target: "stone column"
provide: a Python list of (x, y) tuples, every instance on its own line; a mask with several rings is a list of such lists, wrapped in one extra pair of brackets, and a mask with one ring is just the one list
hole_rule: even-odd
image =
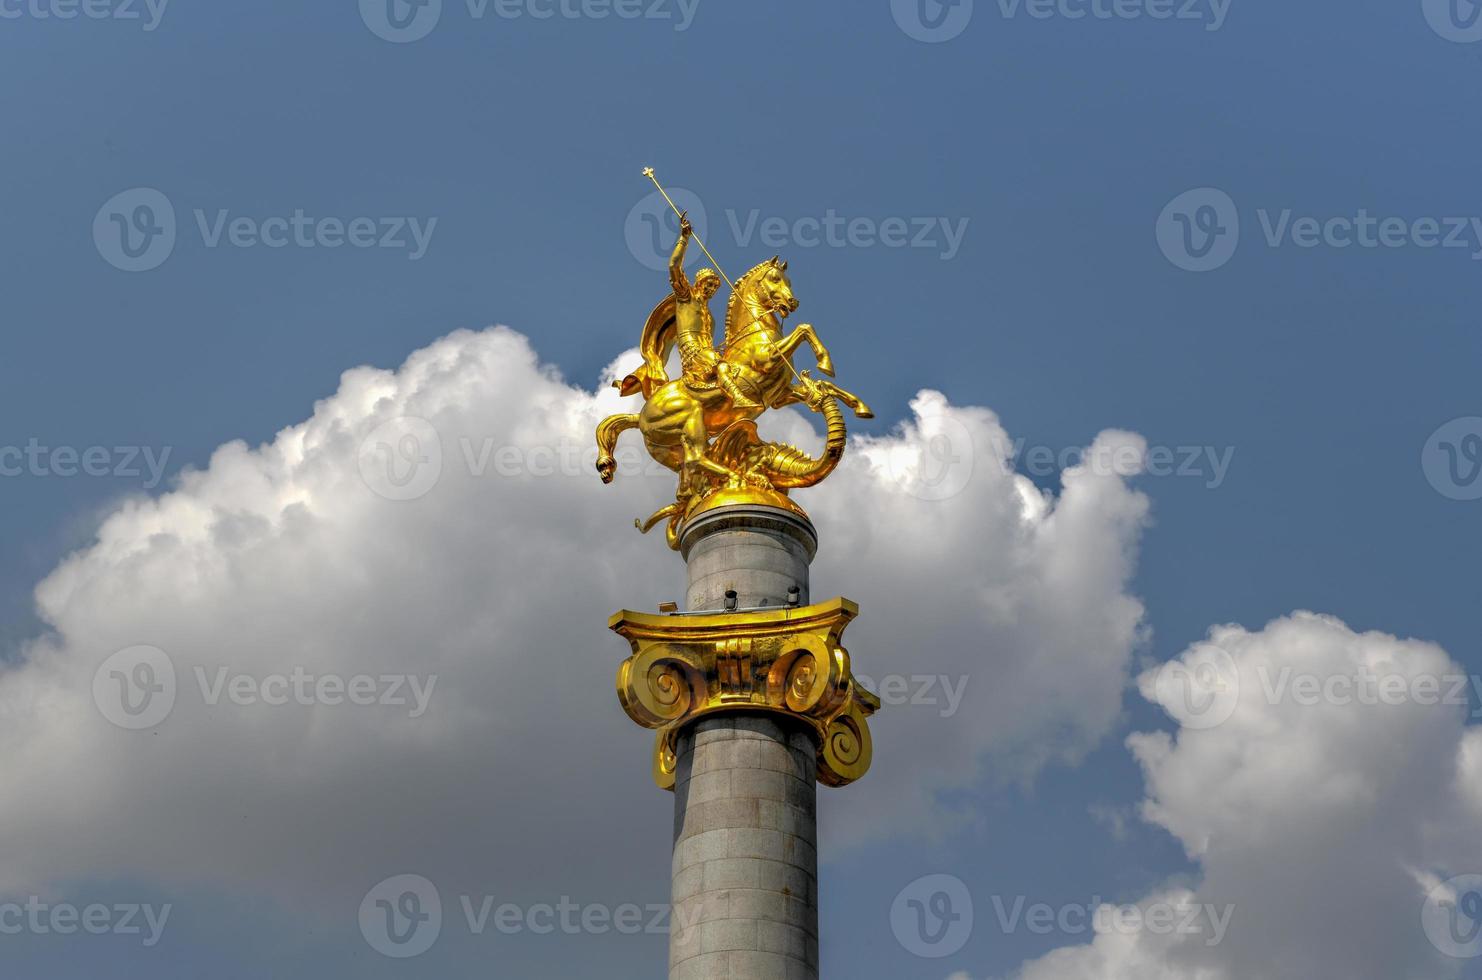
[(816, 553), (818, 541), (814, 527), (806, 517), (765, 505), (733, 505), (705, 512), (685, 525), (678, 543), (687, 568), (686, 610), (723, 611), (727, 591), (736, 593), (737, 608), (786, 605), (790, 594), (795, 589), (795, 604), (809, 604), (809, 565)]
[[(704, 717), (679, 731), (676, 741), (675, 804), (670, 979), (753, 978), (760, 980), (815, 980), (818, 976), (818, 928), (816, 800), (817, 734), (808, 724), (783, 716), (738, 711)], [(709, 511), (685, 526), (679, 543), (689, 574), (685, 606), (692, 611), (724, 611), (728, 596), (737, 609), (808, 604), (808, 566), (817, 550), (817, 537), (808, 519), (773, 507), (742, 504)]]
[(617, 697), (631, 720), (656, 732), (651, 772), (658, 787), (675, 791), (670, 980), (818, 980), (817, 785), (846, 786), (866, 774), (873, 756), (867, 718), (881, 707), (879, 699), (856, 681), (842, 635), (859, 608), (843, 596), (811, 605), (807, 573), (818, 543), (810, 521), (784, 499), (778, 504), (722, 501), (687, 518), (676, 542), (689, 568), (685, 612), (664, 604), (658, 614), (620, 610), (608, 624), (629, 642), (632, 653), (617, 670)]
[(816, 798), (816, 737), (802, 724), (778, 715), (728, 714), (701, 719), (680, 733), (676, 789), (669, 977), (673, 980), (744, 978), (751, 980), (815, 980), (818, 976), (818, 920)]

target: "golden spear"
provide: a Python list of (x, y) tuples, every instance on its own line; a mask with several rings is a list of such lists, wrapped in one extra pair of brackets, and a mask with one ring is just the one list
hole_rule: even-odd
[[(644, 167), (641, 174), (650, 179), (664, 199), (679, 217), (684, 218), (684, 213), (675, 204), (658, 180), (653, 167)], [(695, 240), (711, 263), (726, 282), (728, 287), (734, 291), (733, 283), (710, 252), (697, 232), (694, 235)]]

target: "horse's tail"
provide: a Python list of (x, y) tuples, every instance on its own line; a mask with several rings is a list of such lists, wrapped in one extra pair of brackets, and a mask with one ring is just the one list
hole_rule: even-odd
[(640, 417), (636, 414), (617, 414), (606, 417), (597, 427), (596, 436), (599, 453), (596, 462), (596, 467), (604, 483), (610, 483), (614, 477), (616, 467), (614, 453), (618, 437), (625, 431), (638, 427)]

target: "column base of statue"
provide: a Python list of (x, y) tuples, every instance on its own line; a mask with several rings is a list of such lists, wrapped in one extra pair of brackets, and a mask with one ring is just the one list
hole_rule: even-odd
[(620, 611), (609, 623), (633, 647), (617, 678), (618, 696), (631, 719), (658, 732), (652, 769), (657, 784), (675, 792), (670, 978), (816, 979), (818, 975), (816, 782), (839, 787), (860, 778), (870, 766), (871, 748), (866, 718), (880, 707), (878, 699), (855, 681), (841, 635), (859, 608), (844, 598), (809, 604), (808, 571), (818, 541), (807, 515), (793, 505), (723, 500), (688, 517), (680, 529), (678, 542), (688, 567), (687, 611), (655, 614)]

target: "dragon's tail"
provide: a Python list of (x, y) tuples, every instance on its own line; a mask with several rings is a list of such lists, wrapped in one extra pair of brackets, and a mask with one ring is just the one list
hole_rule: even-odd
[(645, 521), (635, 519), (635, 525), (642, 533), (646, 533), (658, 523), (667, 517), (669, 522), (666, 528), (666, 541), (671, 550), (678, 550), (678, 528), (683, 516), (684, 508), (681, 503), (677, 502), (665, 507), (656, 512)]

